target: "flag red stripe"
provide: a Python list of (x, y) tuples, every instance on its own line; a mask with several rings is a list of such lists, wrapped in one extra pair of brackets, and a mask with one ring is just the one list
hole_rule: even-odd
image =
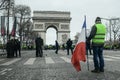
[(85, 42), (81, 42), (77, 44), (73, 53), (71, 61), (76, 70), (79, 71), (81, 70), (80, 63), (80, 61), (84, 61), (85, 62), (86, 61), (86, 57), (85, 56), (86, 50), (85, 46), (86, 46)]

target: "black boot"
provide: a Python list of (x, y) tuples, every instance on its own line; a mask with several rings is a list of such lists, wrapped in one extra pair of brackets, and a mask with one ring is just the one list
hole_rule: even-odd
[(91, 70), (91, 72), (95, 73), (99, 73), (101, 71), (98, 69), (93, 69), (95, 70)]

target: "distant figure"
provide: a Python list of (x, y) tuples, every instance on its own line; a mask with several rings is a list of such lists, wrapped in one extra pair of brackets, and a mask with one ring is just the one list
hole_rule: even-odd
[(67, 44), (66, 42), (67, 48), (67, 55), (69, 55), (69, 48), (71, 51), (71, 55), (73, 52), (72, 43), (71, 39), (68, 39)]
[(21, 57), (21, 45), (19, 40), (17, 39), (16, 38), (17, 44), (17, 50), (19, 53), (19, 57)]
[(90, 55), (92, 55), (91, 48), (91, 42), (90, 41), (88, 42), (87, 40), (86, 44), (87, 56), (89, 51)]
[(10, 52), (11, 48), (11, 41), (9, 39), (6, 44), (7, 57), (8, 58), (12, 57), (11, 56), (11, 50)]
[[(87, 41), (86, 42), (86, 54), (87, 56), (89, 52), (90, 55), (92, 55), (91, 48), (91, 41)], [(87, 40), (88, 36), (90, 35), (90, 31), (87, 31), (86, 37), (86, 41)]]
[(65, 44), (63, 42), (62, 47), (62, 49), (65, 50)]
[(14, 51), (14, 57), (18, 57), (17, 52), (18, 48), (18, 44), (17, 39), (13, 39), (13, 45), (14, 49), (13, 47)]
[(12, 38), (10, 41), (9, 39), (6, 45), (7, 57), (8, 58), (13, 58), (14, 56), (14, 42)]
[(43, 44), (43, 39), (42, 38), (38, 36), (35, 41), (36, 45), (36, 57), (42, 57), (43, 56), (43, 52), (42, 48)]
[(55, 44), (55, 49), (56, 49), (55, 53), (58, 54), (59, 46), (58, 42), (57, 41), (56, 39)]

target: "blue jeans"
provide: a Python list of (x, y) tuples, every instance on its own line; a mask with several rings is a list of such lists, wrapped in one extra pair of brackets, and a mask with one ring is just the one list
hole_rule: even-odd
[(104, 64), (103, 51), (103, 46), (93, 46), (93, 57), (94, 65), (95, 69), (98, 69), (103, 70), (104, 68)]

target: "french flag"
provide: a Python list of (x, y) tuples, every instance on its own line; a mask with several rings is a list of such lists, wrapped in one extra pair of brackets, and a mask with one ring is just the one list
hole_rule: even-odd
[(5, 16), (1, 16), (1, 36), (5, 36), (6, 31), (5, 28)]
[(75, 68), (78, 72), (81, 71), (80, 61), (81, 61), (85, 62), (86, 60), (86, 55), (85, 57), (86, 53), (86, 38), (85, 34), (86, 30), (86, 16), (83, 24), (82, 29), (82, 30), (79, 37), (77, 44), (75, 46), (71, 60), (71, 62)]
[(12, 30), (11, 35), (15, 37), (16, 33), (16, 29), (17, 23), (17, 19), (16, 16), (14, 21)]

